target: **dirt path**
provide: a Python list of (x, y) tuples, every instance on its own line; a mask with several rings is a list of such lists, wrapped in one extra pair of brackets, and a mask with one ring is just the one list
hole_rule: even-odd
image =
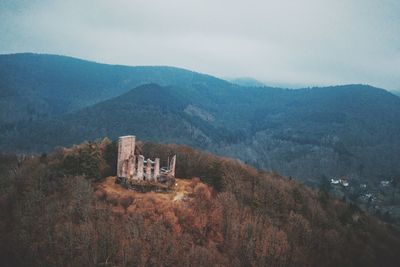
[(176, 179), (176, 183), (172, 191), (167, 193), (161, 193), (151, 192), (147, 193), (135, 192), (137, 191), (127, 189), (118, 184), (115, 183), (115, 177), (110, 176), (100, 183), (95, 186), (97, 192), (99, 190), (105, 191), (107, 195), (115, 194), (119, 197), (130, 196), (137, 200), (144, 200), (149, 197), (154, 198), (165, 201), (174, 201), (172, 202), (182, 201), (186, 199), (188, 194), (191, 190), (189, 186), (191, 180), (183, 179)]

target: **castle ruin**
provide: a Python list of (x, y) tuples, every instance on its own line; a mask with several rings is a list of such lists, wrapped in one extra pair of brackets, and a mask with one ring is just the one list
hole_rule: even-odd
[(144, 155), (135, 155), (135, 151), (136, 137), (132, 135), (125, 136), (119, 137), (118, 144), (118, 152), (117, 171), (117, 175), (118, 179), (126, 179), (140, 181), (145, 181), (162, 182), (170, 178), (175, 178), (176, 154), (170, 159), (168, 159), (167, 167), (160, 167), (160, 158), (156, 158), (153, 160), (149, 159), (145, 159)]

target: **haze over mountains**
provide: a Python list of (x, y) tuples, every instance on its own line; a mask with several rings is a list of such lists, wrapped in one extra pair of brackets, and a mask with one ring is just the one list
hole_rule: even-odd
[(63, 56), (28, 54), (0, 55), (0, 149), (4, 151), (42, 151), (107, 136), (113, 139), (128, 133), (135, 133), (140, 139), (159, 142), (187, 144), (226, 156), (238, 158), (254, 166), (307, 180), (316, 181), (322, 177), (350, 176), (372, 181), (384, 178), (400, 177), (400, 166), (395, 163), (400, 161), (400, 98), (384, 90), (364, 85), (351, 85), (291, 90), (267, 87), (240, 86), (211, 76), (171, 67), (132, 67), (100, 64)]

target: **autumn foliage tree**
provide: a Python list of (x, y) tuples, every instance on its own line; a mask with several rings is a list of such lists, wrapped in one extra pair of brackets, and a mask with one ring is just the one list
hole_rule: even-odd
[(0, 170), (1, 183), (0, 208), (0, 253), (2, 266), (327, 266), (398, 266), (399, 258), (400, 235), (395, 229), (362, 212), (358, 208), (331, 197), (326, 197), (322, 200), (320, 194), (299, 183), (273, 173), (261, 172), (238, 161), (222, 158), (187, 147), (174, 145), (138, 144), (143, 154), (149, 157), (157, 156), (165, 159), (174, 154), (178, 156), (177, 173), (178, 178), (190, 179), (187, 199), (181, 202), (165, 201), (154, 193), (147, 193), (146, 201), (100, 190), (97, 185), (112, 167), (111, 159), (116, 157), (115, 144), (106, 140), (98, 143), (87, 143), (47, 155), (45, 160), (35, 156), (26, 160), (17, 169), (12, 163), (13, 171), (3, 166)]

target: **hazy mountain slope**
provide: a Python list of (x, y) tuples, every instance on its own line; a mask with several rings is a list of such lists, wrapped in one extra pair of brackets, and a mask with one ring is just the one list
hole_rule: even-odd
[(199, 147), (210, 147), (218, 140), (224, 140), (230, 136), (228, 130), (218, 131), (214, 117), (209, 122), (197, 115), (204, 111), (191, 103), (179, 88), (169, 87), (162, 87), (156, 84), (148, 84), (136, 88), (122, 95), (78, 111), (48, 120), (40, 120), (33, 123), (19, 123), (14, 130), (6, 131), (2, 134), (3, 145), (11, 143), (13, 148), (22, 151), (26, 149), (37, 151), (44, 149), (48, 151), (58, 145), (69, 145), (91, 139), (107, 136), (114, 139), (126, 133), (133, 133), (143, 140), (156, 140), (162, 142), (171, 142), (189, 144)]
[(189, 88), (194, 84), (212, 87), (220, 87), (229, 86), (229, 83), (210, 76), (172, 67), (135, 67), (101, 64), (64, 56), (33, 54), (14, 54), (10, 55), (0, 55), (0, 125), (6, 123), (12, 123), (20, 121), (30, 121), (67, 113), (99, 102), (126, 92), (139, 85), (153, 82), (163, 85), (177, 85)]
[(285, 91), (275, 95), (271, 101), (257, 111), (253, 121), (252, 136), (242, 144), (233, 144), (222, 149), (221, 153), (242, 158), (250, 163), (266, 169), (273, 169), (285, 174), (300, 177), (312, 177), (316, 178), (323, 175), (332, 176), (349, 175), (357, 177), (395, 177), (399, 175), (400, 171), (396, 163), (399, 159), (400, 144), (398, 137), (400, 130), (400, 99), (385, 91), (366, 86), (353, 85), (345, 86)]
[(241, 86), (252, 87), (261, 87), (265, 86), (265, 84), (253, 78), (249, 77), (239, 77), (241, 78), (229, 79), (229, 81), (233, 83)]

